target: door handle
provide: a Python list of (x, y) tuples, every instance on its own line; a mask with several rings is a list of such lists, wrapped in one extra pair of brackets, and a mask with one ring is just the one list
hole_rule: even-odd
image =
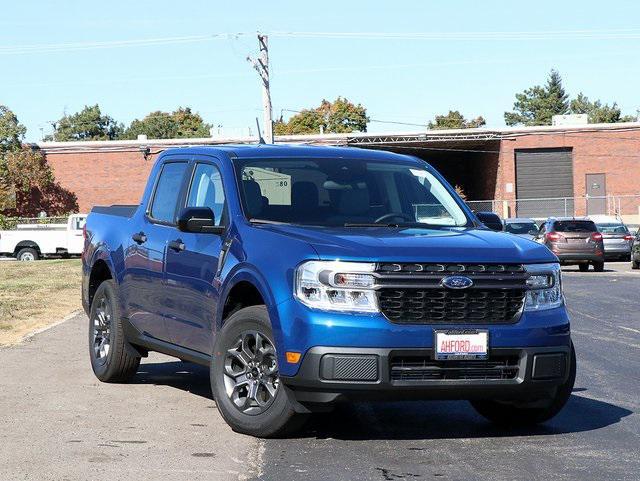
[(168, 245), (169, 248), (177, 252), (179, 252), (185, 250), (185, 246), (181, 239), (177, 239), (169, 242)]
[(146, 242), (147, 241), (147, 237), (146, 236), (143, 232), (140, 232), (132, 235), (132, 240), (136, 242), (138, 244), (142, 244)]

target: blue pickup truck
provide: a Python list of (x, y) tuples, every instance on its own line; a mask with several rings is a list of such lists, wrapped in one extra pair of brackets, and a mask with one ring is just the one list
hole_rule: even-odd
[(546, 247), (520, 237), (490, 230), (491, 215), (473, 213), (437, 171), (418, 158), (381, 151), (333, 147), (241, 145), (169, 149), (157, 158), (139, 206), (94, 207), (87, 220), (83, 258), (82, 302), (89, 317), (89, 353), (94, 374), (103, 382), (125, 382), (136, 374), (141, 358), (156, 351), (210, 367), (211, 388), (220, 413), (234, 430), (261, 437), (280, 436), (297, 428), (309, 413), (328, 410), (341, 400), (467, 399), (482, 416), (501, 425), (519, 426), (540, 423), (556, 415), (567, 402), (575, 380), (576, 365), (558, 260)]

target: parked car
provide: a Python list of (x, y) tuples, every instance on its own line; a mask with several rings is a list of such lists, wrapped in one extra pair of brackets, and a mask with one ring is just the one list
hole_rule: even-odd
[(626, 225), (618, 218), (609, 216), (591, 216), (590, 218), (595, 222), (598, 229), (603, 236), (605, 255), (605, 259), (616, 259), (629, 261), (631, 257), (631, 248), (633, 243), (634, 237), (630, 232)]
[(479, 413), (498, 424), (523, 425), (542, 422), (556, 415), (568, 400), (575, 380), (576, 363), (557, 259), (547, 248), (533, 242), (489, 230), (480, 220), (496, 218), (482, 213), (474, 215), (440, 174), (418, 158), (386, 152), (351, 148), (248, 145), (169, 149), (157, 158), (139, 206), (94, 207), (88, 218), (83, 263), (82, 303), (89, 317), (89, 355), (94, 374), (104, 382), (126, 381), (135, 375), (141, 359), (153, 350), (210, 367), (211, 387), (220, 413), (234, 430), (261, 437), (280, 435), (296, 428), (309, 413), (328, 410), (340, 400), (469, 399)]
[(549, 218), (540, 228), (536, 240), (545, 245), (557, 256), (561, 264), (579, 266), (580, 271), (587, 271), (591, 263), (597, 272), (603, 271), (605, 262), (603, 237), (592, 220), (586, 218), (562, 217), (560, 218)]
[(534, 240), (537, 235), (539, 228), (535, 221), (529, 218), (508, 218), (504, 220), (504, 231), (510, 233), (517, 235), (530, 240)]
[(640, 229), (639, 227), (635, 234), (634, 240), (632, 246), (631, 258), (632, 268), (635, 269), (640, 269)]
[(18, 224), (14, 230), (0, 230), (0, 255), (12, 256), (21, 261), (34, 261), (47, 256), (60, 256), (81, 255), (83, 247), (83, 228), (87, 218), (87, 214), (74, 214), (69, 216), (66, 223), (60, 224)]

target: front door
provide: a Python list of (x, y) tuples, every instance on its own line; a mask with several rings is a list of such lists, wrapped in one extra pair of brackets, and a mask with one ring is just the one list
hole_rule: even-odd
[(605, 174), (601, 173), (596, 174), (586, 174), (587, 213), (587, 215), (602, 215), (606, 214), (606, 181)]
[(170, 341), (166, 327), (163, 302), (165, 297), (164, 270), (167, 241), (172, 230), (181, 189), (189, 163), (185, 160), (165, 162), (158, 177), (148, 212), (140, 212), (135, 220), (136, 230), (130, 233), (129, 245), (124, 253), (124, 273), (121, 288), (125, 306), (125, 314), (136, 328), (144, 334), (161, 340)]
[[(207, 354), (212, 353), (215, 316), (219, 295), (216, 278), (219, 273), (219, 263), (224, 237), (217, 234), (182, 232), (173, 227), (169, 240), (166, 257), (166, 321), (171, 340), (175, 344)], [(220, 171), (214, 160), (202, 160), (194, 161), (192, 180), (186, 198), (185, 207), (210, 207), (214, 213), (216, 225), (225, 225), (227, 221), (225, 197)]]

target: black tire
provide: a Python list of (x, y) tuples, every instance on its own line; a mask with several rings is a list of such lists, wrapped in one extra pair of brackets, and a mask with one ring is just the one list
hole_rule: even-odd
[[(91, 365), (94, 373), (100, 381), (112, 383), (128, 381), (136, 374), (141, 358), (131, 353), (131, 348), (127, 346), (122, 324), (115, 284), (112, 280), (106, 280), (98, 287), (92, 301), (89, 320), (89, 350)], [(100, 320), (100, 309), (109, 309), (108, 332), (104, 328), (108, 323)], [(98, 332), (101, 340), (108, 338), (108, 349), (100, 351), (99, 345)], [(100, 330), (95, 327), (100, 326)]]
[(632, 260), (632, 266), (631, 264), (632, 269), (640, 269), (640, 261)]
[(570, 371), (566, 382), (557, 388), (554, 397), (549, 400), (549, 404), (545, 407), (530, 407), (525, 404), (521, 404), (514, 402), (506, 402), (487, 400), (483, 400), (471, 401), (471, 404), (478, 413), (493, 423), (499, 426), (513, 428), (532, 426), (546, 421), (557, 415), (565, 405), (570, 397), (574, 386), (576, 374), (576, 361), (575, 350), (572, 343), (571, 350)]
[(599, 272), (603, 272), (604, 270), (604, 262), (595, 262), (593, 263), (594, 271)]
[(20, 261), (35, 261), (39, 259), (39, 254), (37, 250), (28, 246), (27, 248), (23, 248), (18, 251), (16, 255), (16, 259)]
[(580, 272), (587, 272), (589, 268), (589, 264), (583, 263), (579, 264), (578, 265)]
[[(221, 330), (217, 333), (210, 372), (212, 392), (221, 415), (233, 430), (240, 433), (263, 438), (280, 437), (287, 435), (300, 428), (306, 419), (305, 415), (296, 412), (285, 388), (278, 380), (275, 396), (271, 397), (268, 406), (260, 412), (248, 414), (235, 405), (227, 391), (225, 380), (229, 383), (234, 382), (227, 374), (229, 367), (225, 365), (229, 360), (228, 352), (238, 345), (238, 341), (243, 339), (248, 334), (256, 332), (265, 337), (271, 345), (275, 354), (275, 347), (271, 325), (266, 306), (251, 306), (237, 311), (226, 320)], [(277, 359), (274, 353), (275, 365), (277, 370)], [(263, 408), (251, 408), (259, 411)]]

